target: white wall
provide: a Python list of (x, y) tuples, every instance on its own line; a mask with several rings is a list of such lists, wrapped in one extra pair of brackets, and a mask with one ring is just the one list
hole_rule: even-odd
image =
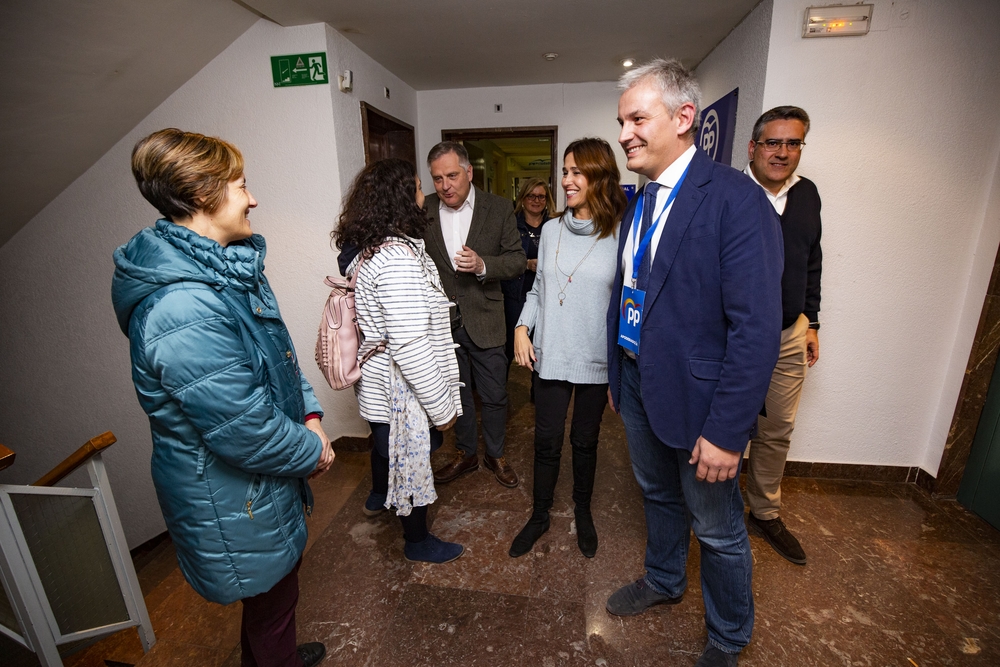
[(747, 145), (751, 137), (753, 125), (763, 110), (762, 105), (767, 70), (773, 0), (763, 0), (694, 70), (703, 92), (703, 106), (707, 107), (734, 89), (739, 88), (737, 112), (731, 165), (739, 169), (745, 167), (747, 160)]
[[(821, 359), (807, 380), (790, 458), (796, 460), (919, 466), (936, 473), (1000, 239), (997, 163), (1000, 147), (1000, 68), (1000, 4), (973, 0), (923, 0), (899, 3), (875, 0), (872, 31), (864, 37), (801, 39), (803, 13), (812, 0), (775, 0), (763, 108), (789, 103), (807, 109), (813, 121), (799, 171), (816, 182), (823, 200), (824, 248)], [(905, 21), (899, 17), (901, 7), (910, 11)]]
[[(360, 105), (362, 101), (412, 126), (417, 127), (417, 94), (413, 89), (372, 59), (328, 25), (325, 25), (328, 47), (328, 59), (333, 75), (333, 107), (336, 120), (337, 154), (340, 171), (341, 192), (346, 193), (353, 179), (364, 166), (364, 151)], [(353, 72), (353, 92), (341, 93), (336, 86), (336, 75), (348, 69)], [(386, 87), (390, 89), (390, 97), (386, 99), (382, 90)]]
[[(441, 131), (454, 129), (533, 126), (558, 126), (557, 173), (561, 173), (561, 158), (565, 147), (574, 140), (586, 136), (605, 138), (611, 145), (616, 156), (623, 183), (637, 183), (637, 176), (626, 170), (624, 154), (617, 143), (620, 128), (617, 122), (618, 93), (615, 82), (537, 85), (425, 91), (417, 91), (418, 114), (417, 153), (425, 193), (433, 192), (432, 180), (426, 166), (426, 156), (431, 147), (441, 141)], [(554, 191), (559, 208), (564, 207), (564, 196), (557, 182)], [(503, 104), (503, 113), (494, 113), (494, 104)]]
[[(0, 441), (18, 452), (17, 464), (0, 475), (2, 482), (27, 483), (38, 477), (92, 436), (111, 429), (119, 440), (106, 457), (129, 545), (134, 546), (164, 530), (149, 475), (150, 439), (148, 422), (138, 406), (131, 381), (127, 340), (118, 329), (110, 301), (111, 251), (159, 216), (141, 197), (129, 170), (129, 154), (136, 140), (160, 128), (172, 126), (226, 138), (244, 152), (248, 183), (260, 206), (250, 215), (254, 230), (268, 238), (267, 270), (306, 372), (328, 413), (323, 423), (330, 437), (367, 434), (351, 391), (334, 393), (325, 385), (312, 359), (319, 314), (327, 292), (321, 276), (337, 271), (329, 235), (339, 210), (343, 182), (363, 163), (358, 98), (370, 86), (390, 85), (395, 106), (385, 110), (415, 124), (415, 93), (354, 49), (346, 40), (322, 24), (285, 29), (262, 19), (156, 109), (0, 249), (0, 355)], [(327, 50), (330, 69), (353, 68), (361, 86), (352, 97), (338, 91), (335, 84), (277, 89), (272, 87), (269, 56)], [(338, 160), (348, 164), (346, 175)]]

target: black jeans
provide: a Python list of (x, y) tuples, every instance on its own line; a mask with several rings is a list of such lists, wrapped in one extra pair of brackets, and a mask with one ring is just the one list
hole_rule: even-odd
[(547, 511), (553, 504), (553, 492), (558, 474), (569, 403), (575, 392), (574, 406), (570, 432), (574, 476), (573, 501), (581, 509), (589, 509), (594, 483), (600, 426), (607, 401), (607, 384), (574, 384), (566, 381), (542, 379), (536, 375), (534, 379), (535, 395), (535, 460), (534, 505), (536, 511)]

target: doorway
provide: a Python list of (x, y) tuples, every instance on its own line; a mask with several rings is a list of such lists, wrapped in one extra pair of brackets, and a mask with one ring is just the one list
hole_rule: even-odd
[(393, 117), (362, 101), (361, 108), (365, 161), (366, 166), (377, 160), (393, 157), (404, 159), (416, 165), (415, 135), (413, 126)]
[(482, 190), (505, 198), (511, 201), (515, 200), (521, 184), (526, 178), (539, 177), (547, 181), (551, 190), (558, 183), (556, 172), (558, 162), (557, 126), (536, 126), (532, 127), (482, 128), (454, 130), (442, 130), (442, 140), (462, 142), (469, 154), (473, 169), (473, 183)]

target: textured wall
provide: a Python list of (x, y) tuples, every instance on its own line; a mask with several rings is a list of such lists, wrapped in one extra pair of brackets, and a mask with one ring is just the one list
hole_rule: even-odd
[[(351, 392), (334, 393), (324, 384), (312, 360), (316, 328), (326, 292), (321, 276), (337, 271), (328, 236), (339, 209), (342, 192), (338, 157), (355, 165), (364, 161), (359, 137), (343, 152), (337, 144), (357, 127), (358, 100), (348, 103), (334, 85), (274, 89), (271, 82), (270, 55), (328, 50), (331, 69), (342, 66), (341, 51), (354, 47), (323, 25), (283, 28), (262, 19), (164, 102), (49, 205), (0, 250), (0, 355), (0, 441), (18, 452), (17, 465), (0, 474), (0, 482), (21, 483), (35, 479), (93, 435), (111, 429), (120, 440), (108, 453), (109, 471), (130, 546), (136, 546), (164, 529), (148, 472), (150, 441), (148, 423), (138, 406), (131, 383), (127, 340), (118, 329), (110, 302), (111, 252), (158, 216), (138, 193), (129, 169), (129, 154), (137, 138), (169, 125), (222, 137), (235, 143), (246, 156), (248, 185), (260, 204), (250, 217), (254, 228), (268, 239), (267, 269), (306, 372), (328, 413), (324, 425), (331, 436), (367, 434)], [(402, 107), (388, 110), (411, 122), (416, 93), (381, 73)], [(354, 54), (348, 65), (375, 78), (380, 69)]]
[[(421, 162), (421, 176), (425, 192), (434, 192), (425, 161), (429, 149), (441, 139), (441, 130), (448, 129), (536, 126), (558, 126), (558, 155), (560, 163), (556, 167), (557, 174), (561, 172), (561, 156), (566, 146), (574, 140), (586, 136), (595, 136), (607, 139), (616, 155), (623, 182), (636, 184), (637, 176), (626, 170), (624, 154), (618, 145), (617, 103), (619, 95), (614, 82), (560, 84), (425, 91), (417, 91), (419, 118), (417, 141), (418, 158)], [(560, 185), (555, 183), (557, 206), (563, 207), (564, 198)], [(503, 104), (503, 113), (494, 113), (494, 104)]]
[(807, 380), (790, 458), (794, 460), (922, 466), (932, 474), (937, 471), (1000, 238), (995, 210), (987, 217), (1000, 143), (1000, 72), (995, 64), (1000, 61), (1000, 4), (970, 0), (875, 1), (872, 31), (864, 37), (801, 39), (801, 23), (809, 0), (775, 0), (763, 108), (792, 103), (806, 108), (813, 122), (799, 172), (815, 181), (823, 198), (824, 252), (822, 358)]
[(753, 125), (761, 113), (767, 70), (773, 0), (764, 0), (698, 65), (695, 72), (703, 91), (703, 105), (707, 107), (734, 89), (739, 88), (737, 116), (731, 165), (741, 170), (747, 163), (747, 145), (751, 136)]

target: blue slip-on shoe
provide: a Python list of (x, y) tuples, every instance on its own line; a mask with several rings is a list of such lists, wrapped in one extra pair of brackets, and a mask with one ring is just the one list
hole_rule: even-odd
[(377, 516), (386, 510), (384, 505), (388, 495), (384, 493), (376, 493), (375, 491), (371, 491), (363, 507), (363, 512), (366, 516), (371, 517)]
[(445, 542), (430, 533), (422, 542), (406, 542), (404, 549), (404, 557), (411, 562), (424, 562), (438, 564), (446, 563), (454, 560), (461, 556), (464, 551), (464, 547), (456, 543)]

